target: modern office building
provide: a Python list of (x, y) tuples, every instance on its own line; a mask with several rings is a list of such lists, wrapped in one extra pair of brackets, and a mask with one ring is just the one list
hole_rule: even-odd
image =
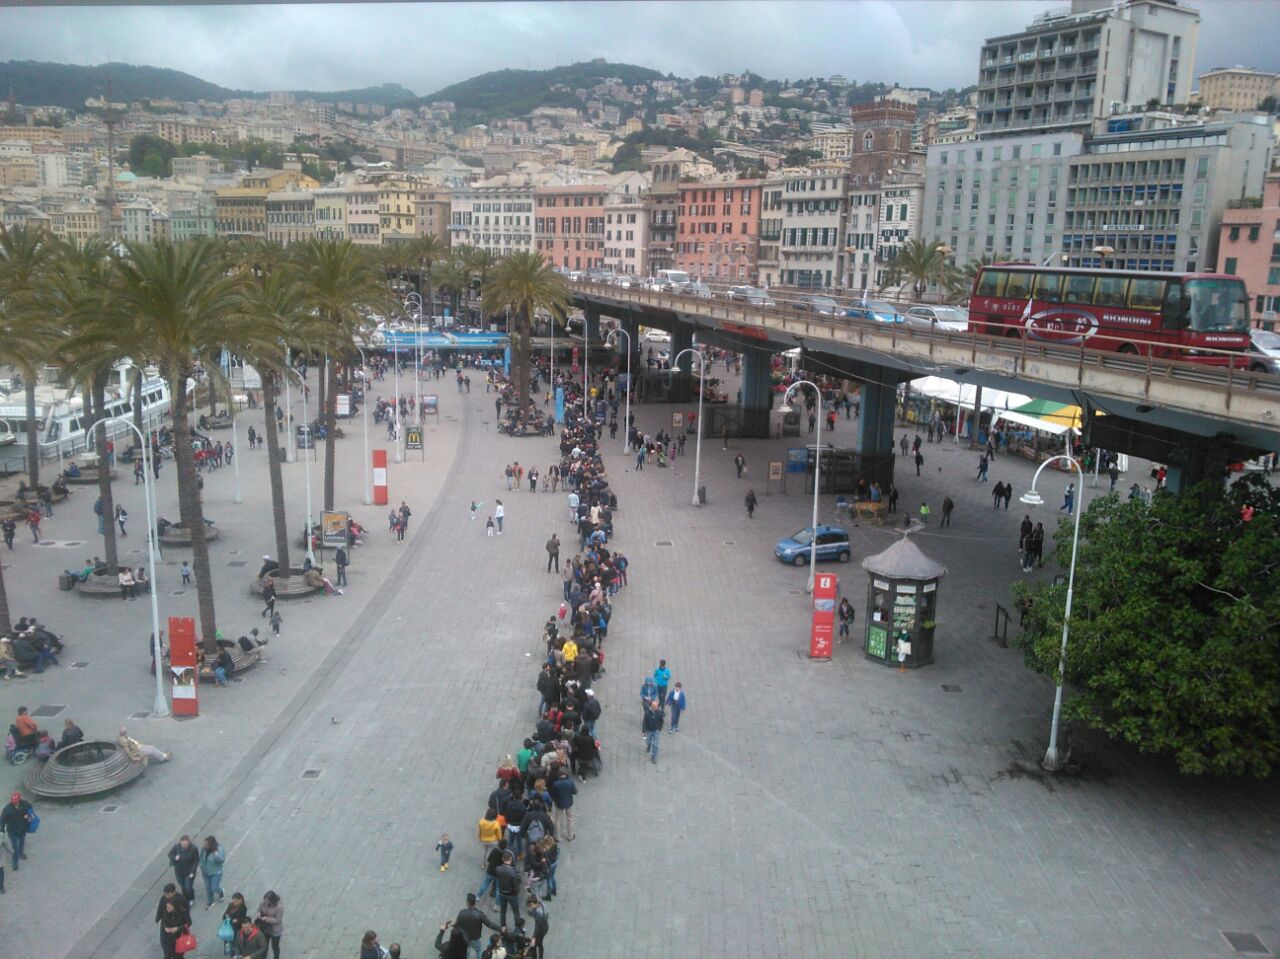
[(1193, 86), (1194, 59), (1200, 12), (1173, 0), (1073, 0), (1068, 12), (1051, 11), (1039, 16), (1022, 32), (987, 39), (981, 53), (978, 85), (977, 128), (979, 133), (1087, 128), (1095, 119), (1149, 104), (1166, 105), (1187, 103)]

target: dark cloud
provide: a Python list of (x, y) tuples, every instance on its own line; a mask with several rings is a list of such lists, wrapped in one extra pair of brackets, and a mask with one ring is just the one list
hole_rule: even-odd
[[(810, 0), (759, 2), (335, 4), (327, 5), (0, 8), (0, 59), (31, 59), (88, 64), (112, 60), (175, 68), (230, 87), (257, 89), (337, 89), (395, 81), (423, 94), (484, 71), (509, 67), (538, 69), (599, 56), (687, 76), (751, 69), (770, 78), (792, 78), (839, 73), (852, 79), (894, 81), (908, 86), (959, 87), (976, 82), (979, 47), (984, 37), (1017, 31), (1043, 10), (1066, 5), (1030, 0), (918, 0), (914, 2)], [(1202, 20), (1197, 70), (1237, 63), (1280, 70), (1280, 5), (1272, 0), (1213, 0), (1200, 4)]]

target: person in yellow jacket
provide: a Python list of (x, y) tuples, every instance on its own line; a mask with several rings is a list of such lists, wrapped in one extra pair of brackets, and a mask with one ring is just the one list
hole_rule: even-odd
[(503, 828), (497, 820), (497, 812), (490, 807), (478, 822), (477, 833), (478, 838), (483, 848), (482, 863), (487, 865), (488, 857), (490, 850), (496, 847), (503, 834)]
[(562, 652), (566, 664), (572, 664), (576, 659), (578, 652), (578, 647), (574, 640), (570, 638), (563, 643)]

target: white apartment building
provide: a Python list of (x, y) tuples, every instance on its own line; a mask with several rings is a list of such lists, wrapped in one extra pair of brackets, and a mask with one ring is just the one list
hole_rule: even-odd
[(172, 159), (171, 171), (173, 178), (195, 182), (201, 182), (214, 175), (222, 172), (222, 165), (220, 161), (206, 154), (198, 154), (188, 157), (177, 156)]
[(649, 177), (643, 174), (631, 173), (617, 176), (605, 202), (605, 230), (604, 267), (618, 274), (645, 275), (648, 271), (648, 249), (649, 239), (648, 216), (649, 205), (646, 200), (650, 185)]
[(1064, 129), (1089, 126), (1092, 120), (1153, 102), (1164, 105), (1188, 102), (1193, 87), (1195, 53), (1200, 16), (1196, 9), (1168, 0), (1118, 0), (1110, 5), (1093, 0), (1072, 0), (1069, 11), (1050, 11), (1035, 18), (1024, 32), (987, 39), (981, 52), (977, 112), (978, 133)]
[(451, 246), (465, 244), (502, 254), (534, 250), (534, 190), (537, 185), (565, 185), (565, 177), (555, 173), (527, 173), (517, 172), (494, 177), (457, 189), (453, 195), (449, 230)]
[(376, 185), (350, 188), (346, 192), (346, 227), (348, 237), (355, 243), (363, 245), (381, 245), (380, 227), (381, 217), (379, 206), (379, 192)]
[(767, 286), (781, 285), (813, 289), (840, 286), (844, 270), (843, 240), (847, 194), (847, 176), (814, 171), (798, 171), (764, 181), (761, 205), (761, 247), (759, 268), (761, 280)]
[(37, 186), (43, 189), (57, 189), (70, 186), (77, 187), (81, 185), (79, 170), (80, 165), (78, 161), (74, 162), (68, 154), (63, 153), (35, 154), (37, 178)]
[(347, 190), (343, 188), (322, 188), (312, 192), (314, 204), (315, 235), (321, 239), (330, 240), (347, 238)]

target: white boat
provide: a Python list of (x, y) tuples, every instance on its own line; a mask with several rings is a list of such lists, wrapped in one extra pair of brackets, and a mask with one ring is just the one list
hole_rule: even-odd
[[(45, 372), (47, 382), (36, 387), (36, 429), (38, 433), (42, 460), (58, 459), (85, 452), (87, 440), (82, 391), (56, 385), (56, 369)], [(27, 428), (26, 396), (23, 390), (0, 391), (0, 436), (12, 438), (8, 442), (25, 447)], [(114, 370), (106, 392), (106, 417), (131, 416), (133, 411), (132, 366)], [(161, 378), (143, 375), (143, 422), (151, 427), (170, 411), (170, 394), (167, 382)], [(114, 439), (124, 433), (134, 434), (124, 424), (116, 422), (107, 427), (108, 436)]]

